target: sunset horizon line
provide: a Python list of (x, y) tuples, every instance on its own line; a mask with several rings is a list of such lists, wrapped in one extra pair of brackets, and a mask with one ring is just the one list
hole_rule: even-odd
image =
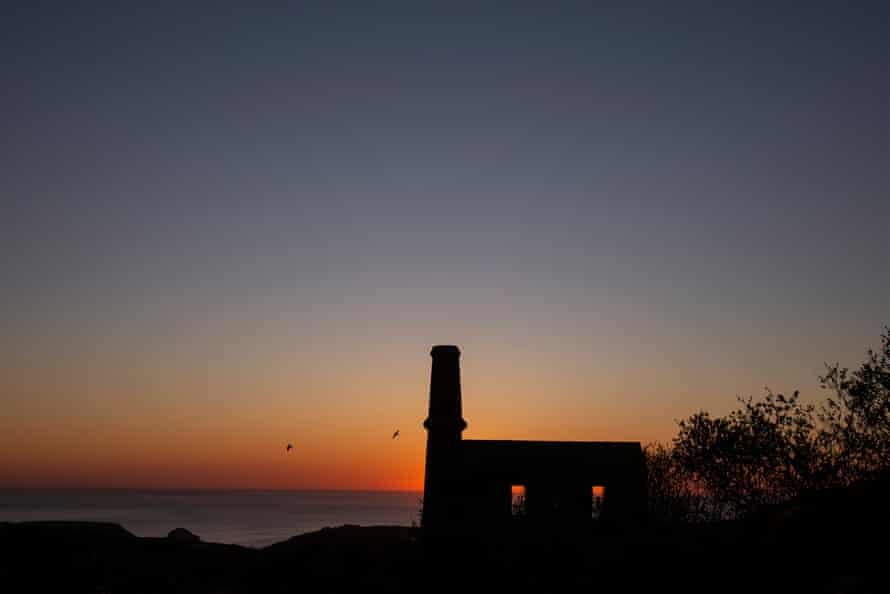
[(380, 489), (358, 488), (274, 488), (252, 487), (154, 487), (80, 486), (50, 486), (18, 487), (0, 486), (0, 491), (140, 491), (221, 492), (225, 491), (234, 492), (305, 492), (328, 493), (397, 493), (416, 494), (423, 492), (422, 486), (415, 489)]

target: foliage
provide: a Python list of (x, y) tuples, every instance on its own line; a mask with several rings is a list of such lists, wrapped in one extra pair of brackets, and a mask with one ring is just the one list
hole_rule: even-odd
[(679, 423), (679, 434), (674, 440), (674, 454), (676, 461), (695, 481), (703, 484), (716, 504), (731, 514), (742, 513), (759, 505), (784, 500), (796, 496), (811, 486), (814, 473), (814, 465), (819, 458), (817, 436), (814, 430), (814, 406), (801, 405), (797, 391), (790, 397), (769, 392), (763, 401), (740, 400), (742, 407), (721, 418), (711, 418), (707, 412), (700, 412)]
[(424, 502), (422, 497), (417, 497), (417, 502), (418, 508), (414, 516), (411, 521), (412, 528), (416, 528), (422, 525), (423, 518), (423, 514)]
[(517, 518), (521, 518), (526, 516), (526, 499), (524, 495), (520, 495), (515, 497), (513, 501), (511, 506), (512, 512), (512, 516)]
[(663, 443), (648, 443), (643, 449), (647, 469), (648, 507), (649, 516), (657, 521), (670, 524), (711, 519), (707, 498), (703, 496), (703, 491), (680, 465), (671, 448)]
[(827, 367), (827, 374), (819, 378), (823, 387), (832, 391), (834, 396), (828, 398), (819, 417), (823, 424), (822, 442), (826, 452), (825, 470), (826, 480), (843, 485), (890, 468), (890, 327), (885, 327), (882, 336), (882, 349), (877, 353), (869, 349), (864, 363), (852, 373), (836, 364)]
[(650, 510), (657, 518), (667, 522), (729, 518), (745, 515), (760, 506), (792, 499), (806, 492), (855, 482), (890, 469), (890, 329), (884, 328), (881, 352), (868, 351), (866, 361), (853, 372), (834, 364), (820, 380), (833, 394), (817, 411), (815, 406), (801, 404), (797, 390), (790, 397), (767, 390), (764, 400), (740, 399), (741, 407), (722, 417), (712, 417), (704, 410), (678, 422), (679, 431), (670, 448), (660, 444), (647, 446), (646, 453), (649, 476)]

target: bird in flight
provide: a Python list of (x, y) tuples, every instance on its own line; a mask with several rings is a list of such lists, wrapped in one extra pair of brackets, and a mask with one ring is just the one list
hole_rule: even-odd
[(392, 434), (392, 439), (396, 439), (399, 435), (400, 433), (398, 429)]
[(292, 444), (288, 443), (286, 447), (286, 452), (290, 452), (293, 448)]

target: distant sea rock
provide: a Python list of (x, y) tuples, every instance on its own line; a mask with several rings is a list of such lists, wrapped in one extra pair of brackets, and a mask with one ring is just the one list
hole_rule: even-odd
[(181, 543), (197, 543), (202, 541), (197, 535), (184, 528), (180, 527), (174, 529), (168, 533), (167, 538), (168, 540)]

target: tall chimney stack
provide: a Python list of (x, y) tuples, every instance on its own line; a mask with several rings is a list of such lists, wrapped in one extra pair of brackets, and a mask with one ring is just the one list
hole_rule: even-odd
[(426, 528), (441, 526), (447, 521), (450, 496), (453, 489), (453, 474), (454, 462), (460, 453), (461, 434), (467, 425), (462, 416), (459, 358), (460, 352), (456, 345), (437, 345), (431, 349), (432, 365), (430, 387), (429, 414), (423, 425), (428, 431), (426, 458), (422, 525)]
[(462, 419), (462, 409), (459, 362), (460, 352), (457, 346), (449, 345), (437, 345), (431, 349), (432, 365), (430, 388), (429, 415), (424, 425), (428, 430), (433, 428), (440, 429), (452, 434), (455, 439), (460, 440), (460, 434), (466, 426), (466, 422)]

